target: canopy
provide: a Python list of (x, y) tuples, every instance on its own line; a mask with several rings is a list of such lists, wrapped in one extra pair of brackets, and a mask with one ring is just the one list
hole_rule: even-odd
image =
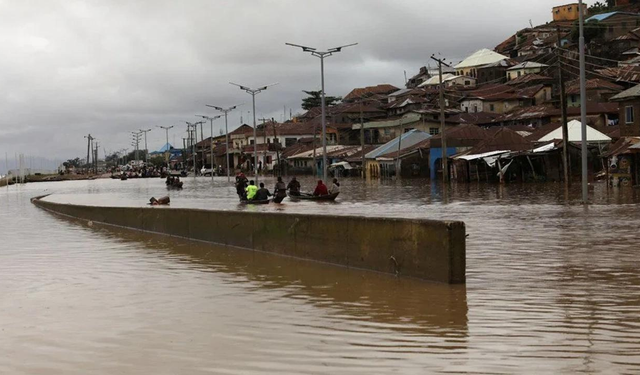
[[(568, 123), (568, 128), (569, 142), (582, 142), (582, 130), (581, 132), (582, 125), (580, 121), (576, 120), (573, 120)], [(587, 125), (587, 142), (610, 142), (611, 138), (599, 131)], [(563, 139), (562, 132), (562, 125), (551, 132), (539, 139), (538, 142), (547, 142), (558, 139)]]
[(330, 165), (330, 168), (336, 168), (342, 166), (343, 168), (349, 170), (354, 168), (347, 162), (338, 162)]

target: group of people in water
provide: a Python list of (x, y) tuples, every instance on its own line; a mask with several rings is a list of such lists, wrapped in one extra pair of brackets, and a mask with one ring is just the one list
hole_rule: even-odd
[(178, 176), (168, 175), (165, 182), (167, 186), (168, 185), (175, 185), (180, 184), (180, 177)]
[[(253, 180), (248, 180), (244, 173), (239, 173), (236, 177), (236, 191), (241, 200), (258, 201), (268, 200), (272, 195), (274, 198), (274, 202), (279, 203), (287, 196), (287, 190), (289, 195), (294, 196), (298, 196), (302, 195), (300, 182), (294, 176), (286, 186), (281, 177), (277, 177), (277, 181), (275, 185), (273, 194), (265, 187), (264, 183), (260, 183), (258, 188)], [(340, 185), (337, 179), (334, 178), (331, 188), (327, 188), (323, 181), (319, 180), (312, 196), (325, 196), (340, 193)]]

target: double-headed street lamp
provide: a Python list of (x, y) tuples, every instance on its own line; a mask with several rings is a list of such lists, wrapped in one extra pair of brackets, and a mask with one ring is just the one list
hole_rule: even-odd
[(252, 96), (253, 116), (253, 123), (254, 143), (253, 147), (254, 155), (254, 166), (255, 184), (258, 185), (258, 164), (257, 139), (256, 124), (255, 101), (255, 96), (269, 87), (279, 84), (277, 83), (268, 85), (255, 89), (251, 89), (251, 88), (234, 83), (230, 82), (230, 84), (237, 86), (242, 90), (248, 93)]
[(327, 162), (326, 139), (326, 124), (325, 95), (324, 72), (324, 58), (331, 56), (335, 53), (340, 52), (344, 48), (357, 45), (357, 43), (354, 43), (337, 47), (327, 49), (326, 51), (319, 51), (315, 48), (289, 43), (284, 43), (287, 45), (301, 48), (304, 52), (308, 52), (313, 56), (320, 58), (321, 66), (321, 108), (323, 152), (323, 177), (325, 184), (327, 181)]
[[(213, 120), (220, 118), (222, 115), (211, 117), (203, 115), (195, 115), (209, 121), (210, 121), (210, 127), (211, 125), (210, 132), (211, 130), (210, 149), (211, 171), (211, 176), (212, 182), (214, 179), (214, 172), (213, 174), (214, 166), (214, 159), (213, 152), (214, 144), (213, 140), (214, 136), (213, 131)], [(204, 153), (203, 151), (203, 155), (204, 157)]]
[(168, 147), (169, 144), (168, 139), (168, 135), (169, 129), (173, 128), (175, 126), (167, 126), (169, 127), (161, 126), (156, 126), (158, 127), (165, 130), (166, 134), (166, 142), (165, 147), (167, 147), (167, 149), (165, 152), (165, 157), (167, 165), (167, 168), (169, 165), (169, 160), (170, 150)]
[(211, 105), (205, 105), (215, 109), (223, 113), (225, 118), (225, 129), (226, 141), (225, 139), (226, 147), (226, 168), (227, 172), (228, 182), (230, 181), (230, 173), (229, 150), (229, 143), (228, 120), (228, 113), (237, 108), (238, 105), (227, 108), (220, 107)]
[(147, 133), (153, 129), (140, 129), (140, 133), (144, 133), (145, 147), (145, 163), (148, 163), (148, 156), (147, 139)]

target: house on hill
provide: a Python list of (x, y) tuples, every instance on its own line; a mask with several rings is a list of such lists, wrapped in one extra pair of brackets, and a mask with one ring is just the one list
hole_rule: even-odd
[(478, 68), (490, 64), (509, 58), (494, 51), (485, 48), (475, 52), (454, 67), (456, 70), (456, 74), (460, 76), (466, 76), (476, 78), (478, 77)]
[[(552, 8), (553, 22), (566, 21), (575, 21), (579, 19), (580, 12), (579, 3), (575, 2), (577, 3), (572, 3), (554, 7)], [(588, 9), (586, 4), (583, 4), (582, 11), (583, 15), (586, 17)]]
[[(590, 79), (586, 81), (587, 102), (599, 102), (601, 103), (608, 102), (610, 98), (624, 90), (624, 87), (600, 78), (596, 78), (594, 79)], [(581, 102), (580, 93), (580, 84), (579, 80), (574, 80), (576, 81), (569, 82), (566, 89), (566, 96), (567, 106), (572, 107), (579, 107)]]
[(610, 101), (618, 102), (619, 104), (620, 135), (624, 137), (635, 136), (640, 136), (640, 85), (637, 85), (618, 94), (612, 97)]
[(532, 74), (541, 73), (545, 69), (550, 66), (545, 64), (529, 61), (527, 61), (509, 68), (506, 70), (507, 78), (510, 81), (528, 74)]
[(604, 34), (604, 39), (609, 41), (626, 34), (630, 31), (639, 27), (640, 27), (640, 14), (627, 12), (614, 11), (595, 15), (588, 18), (585, 22), (587, 23), (592, 22), (596, 22), (600, 25), (604, 25), (605, 29)]
[(342, 100), (345, 103), (354, 103), (370, 97), (376, 95), (381, 95), (385, 96), (399, 90), (400, 89), (390, 84), (380, 84), (378, 85), (365, 87), (363, 88), (355, 88), (345, 96)]

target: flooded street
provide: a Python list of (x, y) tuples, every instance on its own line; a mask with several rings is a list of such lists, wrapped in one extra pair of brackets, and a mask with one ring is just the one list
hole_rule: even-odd
[[(161, 179), (81, 181), (31, 184), (0, 189), (0, 374), (273, 374), (577, 373), (640, 373), (640, 190), (609, 190), (599, 183), (591, 188), (594, 204), (584, 209), (577, 200), (569, 199), (558, 185), (457, 185), (448, 190), (416, 180), (381, 182), (344, 179), (338, 203), (292, 202), (286, 199), (283, 205), (241, 206), (227, 178), (185, 178), (185, 190), (168, 192)], [(143, 207), (151, 196), (171, 195), (171, 206), (203, 208), (463, 220), (467, 226), (467, 284), (454, 286), (400, 278), (317, 263), (104, 227), (55, 216), (30, 204), (30, 197), (52, 193), (48, 200), (81, 204)], [(303, 178), (303, 190), (310, 190), (314, 181)], [(579, 185), (568, 195), (579, 199)], [(267, 178), (271, 190), (275, 180)]]

